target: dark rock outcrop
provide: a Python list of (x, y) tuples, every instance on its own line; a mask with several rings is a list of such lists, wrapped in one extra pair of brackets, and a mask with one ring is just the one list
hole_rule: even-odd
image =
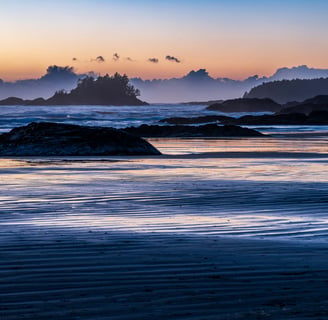
[(314, 111), (328, 111), (328, 95), (321, 95), (308, 99), (300, 103), (293, 103), (281, 109), (278, 113), (281, 114), (285, 114), (298, 112), (300, 113), (309, 114)]
[(256, 116), (249, 115), (227, 122), (240, 125), (328, 125), (328, 111), (313, 111), (308, 115), (301, 113), (293, 113), (272, 115), (268, 115)]
[(254, 130), (233, 125), (229, 125), (219, 126), (215, 124), (206, 124), (208, 125), (196, 126), (185, 126), (181, 125), (171, 126), (146, 125), (142, 125), (138, 127), (133, 127), (125, 128), (124, 131), (140, 137), (255, 137), (264, 136), (259, 131)]
[(298, 125), (303, 124), (306, 122), (307, 116), (301, 113), (293, 113), (295, 114), (281, 115), (265, 115), (257, 116), (247, 115), (239, 118), (232, 121), (234, 124), (253, 125)]
[(210, 105), (207, 109), (208, 110), (218, 111), (227, 113), (232, 112), (276, 112), (282, 108), (280, 104), (278, 104), (272, 100), (267, 98), (263, 99), (252, 98), (242, 98), (238, 99), (227, 100), (221, 103), (217, 104)]
[(176, 117), (166, 118), (159, 121), (161, 123), (165, 123), (179, 125), (191, 124), (218, 123), (216, 122), (222, 123), (235, 118), (225, 116), (215, 115), (206, 115), (208, 116), (190, 117)]
[(316, 110), (314, 111), (312, 111), (308, 116), (307, 122), (312, 124), (315, 125), (327, 124), (328, 126), (328, 110), (322, 110), (324, 111)]
[(207, 123), (218, 123), (228, 125), (328, 125), (328, 111), (324, 110), (322, 111), (313, 111), (308, 115), (301, 113), (276, 114), (274, 115), (262, 115), (258, 116), (252, 115), (246, 115), (239, 118), (236, 118), (224, 116), (204, 116), (187, 118), (181, 117), (164, 119), (159, 121), (171, 124), (184, 124), (189, 125)]
[(110, 128), (81, 126), (75, 125), (44, 122), (40, 123), (32, 123), (26, 126), (15, 128), (9, 132), (0, 135), (0, 156), (88, 156), (111, 155), (158, 155), (161, 153), (148, 142), (138, 137), (129, 134), (123, 131)]
[(328, 104), (326, 105), (305, 104), (304, 104), (303, 104), (295, 106), (283, 108), (283, 109), (279, 111), (279, 114), (288, 114), (297, 112), (307, 114), (309, 114), (314, 111), (328, 111)]

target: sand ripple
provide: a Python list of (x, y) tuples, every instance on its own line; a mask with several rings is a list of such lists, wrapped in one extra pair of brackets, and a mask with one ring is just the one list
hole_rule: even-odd
[(57, 229), (54, 233), (44, 229), (38, 234), (22, 235), (1, 247), (2, 261), (0, 298), (2, 319), (10, 320), (19, 319), (200, 319), (325, 319), (328, 305), (326, 264), (328, 252), (326, 246), (306, 247), (284, 243), (246, 240), (241, 241), (219, 238), (170, 236), (161, 234), (144, 236), (121, 233), (105, 233), (101, 231), (89, 233), (69, 233)]
[(234, 167), (229, 159), (184, 159), (140, 160), (124, 162), (111, 162), (55, 163), (47, 162), (40, 164), (20, 162), (4, 175), (2, 181), (0, 210), (3, 231), (14, 229), (20, 226), (24, 228), (77, 228), (150, 233), (161, 233), (252, 237), (260, 238), (303, 239), (319, 241), (327, 241), (328, 231), (327, 207), (328, 201), (328, 179), (322, 172), (326, 162), (305, 160), (247, 159), (234, 159)]

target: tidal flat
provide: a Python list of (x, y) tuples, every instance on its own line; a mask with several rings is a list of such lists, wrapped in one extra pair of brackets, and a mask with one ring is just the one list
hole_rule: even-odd
[(327, 206), (328, 202), (328, 176), (327, 172), (328, 152), (326, 138), (206, 139), (153, 139), (149, 141), (165, 155), (137, 157), (46, 157), (0, 158), (0, 207), (1, 217), (0, 250), (1, 260), (0, 311), (1, 319), (260, 319), (324, 319), (328, 314), (327, 272), (328, 250), (327, 246), (328, 234)]

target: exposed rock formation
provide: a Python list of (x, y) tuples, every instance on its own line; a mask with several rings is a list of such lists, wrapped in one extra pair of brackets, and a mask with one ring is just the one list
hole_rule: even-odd
[(315, 98), (308, 99), (300, 103), (292, 103), (281, 109), (279, 112), (281, 114), (296, 113), (296, 112), (300, 113), (309, 114), (314, 111), (327, 111), (328, 113), (328, 95), (321, 95), (314, 97)]
[(229, 121), (229, 123), (248, 125), (296, 125), (305, 124), (307, 117), (306, 115), (299, 113), (293, 113), (295, 114), (281, 115), (265, 115), (257, 116), (247, 115), (240, 118)]
[(3, 156), (90, 156), (109, 155), (160, 155), (159, 151), (145, 140), (122, 131), (111, 128), (81, 126), (75, 125), (44, 122), (42, 123), (32, 123), (26, 126), (15, 128), (9, 132), (0, 135), (0, 155)]
[(209, 125), (197, 126), (185, 126), (181, 125), (171, 126), (146, 125), (142, 125), (139, 127), (133, 127), (125, 128), (124, 131), (142, 137), (256, 137), (263, 136), (260, 132), (250, 129), (232, 125), (219, 126), (215, 124), (207, 124)]
[(227, 100), (221, 103), (211, 105), (206, 109), (211, 110), (218, 111), (227, 113), (232, 112), (275, 112), (279, 111), (282, 107), (271, 99), (262, 99), (252, 98), (254, 99), (246, 98)]
[(322, 110), (324, 111), (313, 111), (308, 115), (301, 113), (297, 113), (269, 115), (262, 115), (258, 116), (250, 115), (246, 115), (239, 118), (236, 118), (224, 116), (210, 116), (196, 117), (186, 118), (182, 117), (170, 118), (160, 120), (160, 122), (164, 122), (172, 124), (192, 124), (213, 123), (217, 123), (229, 125), (328, 125), (328, 111)]

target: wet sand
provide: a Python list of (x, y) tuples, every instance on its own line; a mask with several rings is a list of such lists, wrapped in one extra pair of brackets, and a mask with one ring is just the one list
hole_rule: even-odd
[(31, 234), (26, 232), (10, 237), (1, 247), (1, 319), (270, 319), (326, 319), (328, 312), (327, 272), (328, 250), (326, 245), (312, 244), (303, 245), (290, 242), (266, 241), (212, 237), (173, 236), (166, 234), (140, 234), (104, 232), (69, 232), (68, 230), (52, 229)]
[(250, 149), (251, 141), (221, 143), (205, 141), (200, 154), (184, 152), (191, 149), (192, 141), (186, 141), (184, 146), (175, 141), (157, 143), (164, 150), (172, 150), (170, 155), (160, 157), (67, 159), (56, 158), (0, 159), (1, 186), (0, 191), (1, 232), (0, 237), (1, 276), (0, 289), (0, 319), (193, 319), (326, 319), (328, 315), (328, 226), (327, 213), (328, 195), (327, 158), (325, 144), (302, 143), (303, 149), (288, 140), (283, 148), (277, 146), (281, 141), (258, 142)]

